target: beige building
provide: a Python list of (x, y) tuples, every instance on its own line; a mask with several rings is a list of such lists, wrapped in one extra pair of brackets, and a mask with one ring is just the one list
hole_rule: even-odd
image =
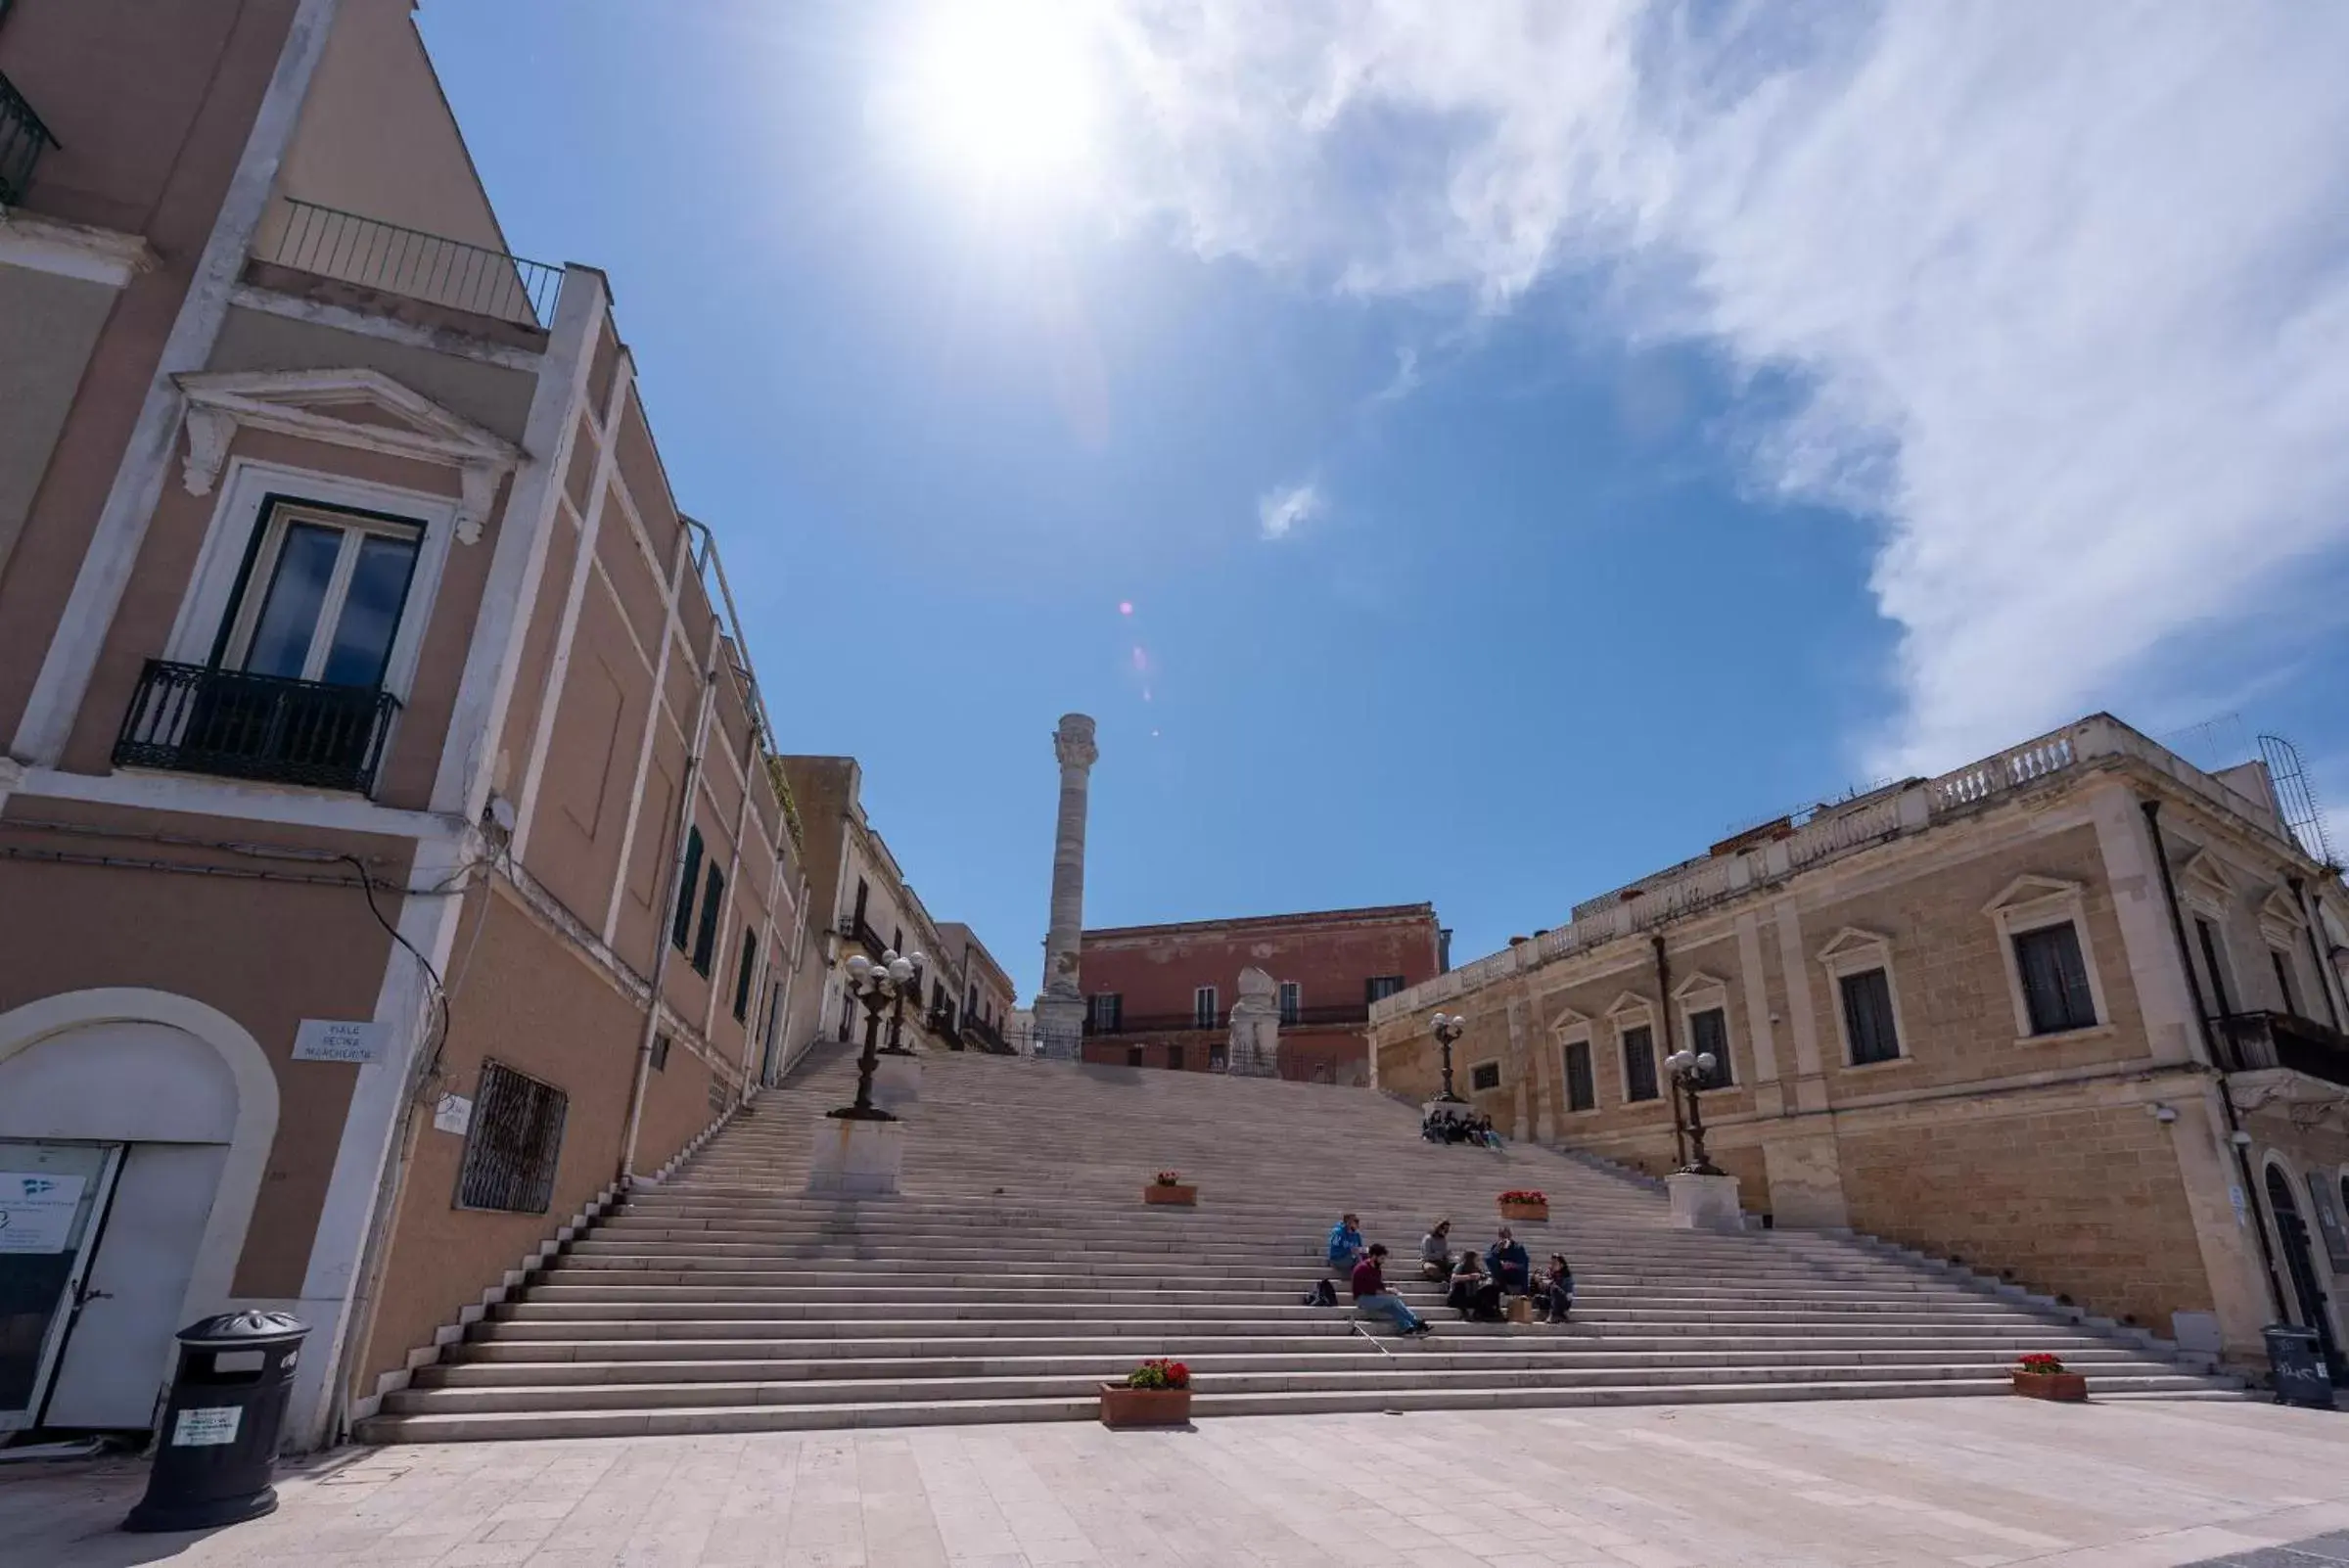
[(1016, 986), (967, 923), (944, 922), (938, 928), (944, 946), (941, 960), (961, 977), (963, 989), (957, 1031), (964, 1046), (998, 1054), (1009, 1053), (1012, 1048), (1005, 1033), (1016, 1003)]
[(20, 1220), (0, 1346), (0, 1429), (147, 1426), (179, 1325), (236, 1305), (284, 1308), (310, 1324), (294, 1417), (299, 1442), (339, 1431), (621, 1181), (655, 1174), (739, 1098), (784, 1015), (805, 927), (805, 882), (761, 757), (770, 732), (710, 531), (678, 510), (601, 274), (510, 255), (402, 0), (272, 0), (161, 7), (137, 0), (20, 0), (0, 16), (0, 1192)]
[(2349, 955), (2349, 892), (2284, 823), (2263, 763), (2204, 773), (2110, 716), (2098, 715), (1935, 779), (1915, 779), (1742, 835), (1694, 859), (1575, 907), (1573, 921), (1375, 1004), (1372, 1025), (1376, 1081), (1394, 1092), (1432, 1095), (1441, 1070), (1428, 1020), (1439, 1009), (1469, 1019), (1453, 1054), (1458, 1087), (1505, 1129), (1661, 1173), (1680, 1163), (1680, 1109), (1664, 1060), (1682, 1046), (1714, 1053), (1723, 1065), (1700, 1104), (1714, 1161), (1740, 1179), (1743, 1207), (1780, 1226), (1852, 1227), (1950, 1258), (2245, 1363), (2261, 1357), (2261, 1325), (2286, 1317), (2343, 1342), (2342, 1287), (2349, 1286), (2349, 1051), (2343, 963)]
[(1009, 981), (967, 925), (935, 922), (883, 837), (869, 822), (859, 797), (862, 769), (852, 757), (787, 756), (776, 759), (806, 832), (809, 909), (827, 924), (805, 950), (771, 1081), (817, 1040), (860, 1041), (868, 1014), (848, 989), (847, 959), (858, 951), (877, 961), (885, 951), (922, 956), (917, 992), (893, 1018), (902, 1042), (922, 1049), (996, 1048), (983, 1030), (977, 1039), (966, 1038), (965, 1014), (975, 996), (998, 1033), (1012, 1001)]

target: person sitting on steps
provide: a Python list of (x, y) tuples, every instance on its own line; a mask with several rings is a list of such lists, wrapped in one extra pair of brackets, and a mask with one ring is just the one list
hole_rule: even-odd
[(1452, 1265), (1449, 1244), (1451, 1221), (1441, 1218), (1422, 1238), (1421, 1269), (1424, 1279), (1441, 1284), (1448, 1283), (1452, 1271)]
[(1567, 1322), (1573, 1304), (1575, 1289), (1571, 1267), (1563, 1254), (1552, 1254), (1549, 1259), (1540, 1293), (1543, 1323), (1560, 1324)]
[(1406, 1338), (1422, 1336), (1432, 1332), (1431, 1326), (1417, 1316), (1402, 1297), (1389, 1291), (1383, 1279), (1382, 1262), (1388, 1250), (1383, 1244), (1373, 1244), (1353, 1269), (1351, 1286), (1358, 1310), (1390, 1318)]
[(1503, 1289), (1512, 1294), (1529, 1294), (1531, 1282), (1531, 1260), (1527, 1249), (1514, 1239), (1511, 1228), (1505, 1224), (1499, 1227), (1495, 1243), (1487, 1250), (1485, 1262)]
[(1470, 1321), (1497, 1322), (1502, 1319), (1500, 1285), (1483, 1267), (1477, 1254), (1472, 1249), (1463, 1252), (1451, 1276), (1447, 1304)]
[(1350, 1271), (1361, 1258), (1365, 1250), (1358, 1216), (1348, 1212), (1330, 1231), (1327, 1242), (1326, 1263), (1332, 1269)]

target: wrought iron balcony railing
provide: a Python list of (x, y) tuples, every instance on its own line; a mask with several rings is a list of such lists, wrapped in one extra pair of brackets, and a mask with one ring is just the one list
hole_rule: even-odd
[(2229, 1073), (2286, 1068), (2334, 1084), (2349, 1085), (2349, 1036), (2320, 1023), (2285, 1012), (2245, 1012), (2218, 1018), (2221, 1068)]
[(962, 1035), (966, 1044), (983, 1051), (997, 1054), (1010, 1054), (1013, 1048), (993, 1025), (983, 1020), (966, 1014), (962, 1024)]
[(1283, 1027), (1354, 1024), (1366, 1023), (1368, 1016), (1368, 1002), (1352, 1002), (1289, 1008), (1281, 1010), (1280, 1021)]
[(364, 793), (371, 792), (399, 701), (385, 691), (148, 660), (113, 750), (115, 763)]
[(885, 942), (862, 915), (850, 914), (841, 916), (835, 930), (845, 943), (861, 945), (872, 959), (879, 960), (888, 949)]
[(1126, 1013), (1122, 1011), (1106, 1017), (1087, 1016), (1083, 1032), (1089, 1036), (1116, 1036), (1220, 1030), (1224, 1027), (1221, 1013), (1204, 1018), (1195, 1012), (1157, 1015)]
[(264, 229), (255, 253), (260, 261), (534, 328), (549, 328), (563, 270), (472, 244), (400, 227), (299, 200), (285, 199), (282, 220)]
[(44, 151), (62, 146), (28, 102), (5, 75), (0, 73), (0, 208), (21, 205), (31, 180), (34, 168)]

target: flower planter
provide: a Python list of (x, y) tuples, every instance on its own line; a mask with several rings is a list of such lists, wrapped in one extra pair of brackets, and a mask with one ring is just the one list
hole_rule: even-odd
[(1145, 1203), (1151, 1205), (1195, 1206), (1198, 1189), (1196, 1184), (1187, 1183), (1170, 1184), (1153, 1183), (1145, 1186), (1143, 1192)]
[(2016, 1370), (2011, 1373), (2013, 1393), (2026, 1397), (2058, 1402), (2079, 1402), (2087, 1399), (2087, 1380), (2084, 1374), (2072, 1372), (2033, 1373)]
[(1499, 1203), (1499, 1211), (1502, 1218), (1509, 1221), (1540, 1222), (1546, 1222), (1548, 1208), (1546, 1203), (1504, 1202)]
[(1190, 1388), (1169, 1389), (1136, 1389), (1118, 1384), (1105, 1384), (1101, 1386), (1100, 1418), (1103, 1425), (1113, 1428), (1185, 1425), (1190, 1419), (1191, 1392)]

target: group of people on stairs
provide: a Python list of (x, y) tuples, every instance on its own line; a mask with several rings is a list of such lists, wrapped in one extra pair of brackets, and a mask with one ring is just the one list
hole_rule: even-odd
[[(1448, 1286), (1447, 1304), (1468, 1321), (1498, 1322), (1507, 1318), (1504, 1297), (1525, 1297), (1546, 1324), (1567, 1322), (1574, 1301), (1574, 1276), (1565, 1255), (1553, 1253), (1540, 1278), (1534, 1276), (1531, 1256), (1505, 1223), (1482, 1256), (1469, 1247), (1454, 1260), (1450, 1246), (1451, 1220), (1439, 1219), (1421, 1240), (1421, 1273), (1426, 1280)], [(1388, 1319), (1406, 1337), (1424, 1336), (1433, 1330), (1384, 1279), (1383, 1268), (1388, 1250), (1383, 1244), (1364, 1242), (1358, 1216), (1348, 1212), (1332, 1229), (1327, 1240), (1326, 1261), (1332, 1270), (1346, 1273), (1357, 1310)], [(1326, 1305), (1336, 1304), (1326, 1278), (1311, 1300)]]

